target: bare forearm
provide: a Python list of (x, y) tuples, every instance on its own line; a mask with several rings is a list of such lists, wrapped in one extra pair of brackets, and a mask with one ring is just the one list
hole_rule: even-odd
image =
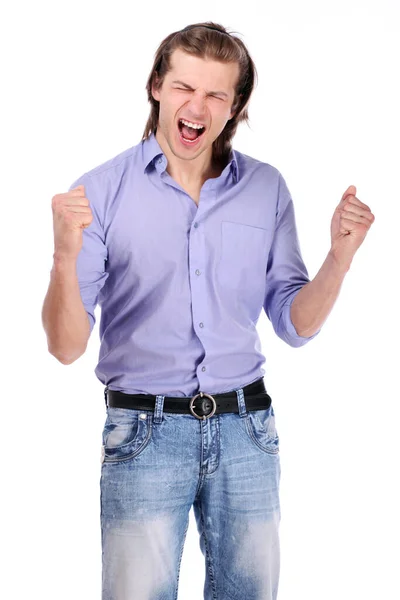
[(297, 294), (291, 306), (291, 319), (299, 336), (310, 337), (320, 329), (330, 313), (335, 303), (340, 291), (345, 276), (350, 266), (340, 264), (330, 251), (314, 279), (305, 285)]
[(76, 261), (58, 259), (55, 255), (49, 287), (44, 302), (42, 312), (42, 323), (46, 332), (49, 352), (64, 364), (70, 364), (85, 352), (90, 333), (90, 327), (87, 313), (81, 299), (76, 270)]

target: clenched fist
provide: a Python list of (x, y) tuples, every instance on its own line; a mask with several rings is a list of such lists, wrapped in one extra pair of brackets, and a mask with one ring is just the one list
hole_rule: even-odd
[(334, 213), (331, 223), (331, 253), (340, 264), (346, 265), (350, 265), (353, 258), (357, 250), (364, 240), (375, 218), (369, 206), (360, 201), (356, 195), (356, 186), (350, 185), (344, 193)]
[(80, 185), (65, 193), (56, 194), (52, 199), (54, 242), (54, 254), (60, 257), (70, 259), (76, 259), (82, 247), (83, 236), (82, 233), (83, 229), (89, 226), (92, 221), (93, 217), (88, 200), (85, 196), (84, 185)]

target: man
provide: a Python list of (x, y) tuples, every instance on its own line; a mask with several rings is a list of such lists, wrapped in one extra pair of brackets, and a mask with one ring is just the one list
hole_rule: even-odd
[(209, 22), (189, 26), (168, 36), (159, 46), (147, 85), (151, 113), (141, 142), (81, 176), (66, 192), (53, 197), (55, 252), (49, 289), (42, 313), (50, 352), (64, 364), (70, 364), (84, 353), (95, 322), (94, 306), (102, 304), (100, 327), (101, 347), (95, 374), (104, 385), (107, 416), (103, 432), (101, 479), (102, 600), (176, 600), (178, 591), (179, 569), (192, 504), (206, 561), (204, 600), (272, 600), (277, 598), (279, 571), (280, 474), (279, 441), (271, 399), (264, 384), (264, 358), (255, 324), (263, 307), (278, 336), (293, 347), (301, 347), (317, 335), (332, 308), (353, 258), (374, 219), (369, 207), (357, 199), (355, 186), (348, 187), (332, 217), (330, 250), (317, 276), (310, 281), (300, 253), (292, 199), (284, 179), (276, 168), (232, 149), (231, 141), (239, 122), (245, 120), (257, 70), (243, 42), (215, 23)]

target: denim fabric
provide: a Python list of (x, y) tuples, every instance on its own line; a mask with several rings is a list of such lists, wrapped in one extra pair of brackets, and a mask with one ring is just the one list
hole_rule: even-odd
[(178, 595), (179, 571), (189, 519), (189, 510), (193, 507), (200, 539), (200, 547), (205, 559), (204, 600), (275, 600), (277, 596), (280, 565), (279, 526), (281, 516), (279, 496), (280, 474), (279, 437), (276, 429), (274, 408), (248, 411), (240, 388), (237, 392), (239, 413), (221, 413), (202, 421), (190, 414), (167, 413), (163, 411), (164, 396), (157, 396), (155, 411), (108, 407), (102, 438), (101, 478), (102, 600), (176, 600)]

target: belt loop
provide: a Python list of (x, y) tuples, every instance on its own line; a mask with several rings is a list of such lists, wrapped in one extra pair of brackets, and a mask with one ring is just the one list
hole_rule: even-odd
[(107, 394), (108, 386), (106, 386), (104, 390), (104, 396), (106, 408), (108, 408), (107, 405)]
[(242, 417), (246, 417), (247, 415), (246, 405), (243, 390), (244, 389), (240, 388), (236, 390), (238, 404), (239, 412), (239, 416)]
[(156, 395), (155, 407), (154, 409), (153, 422), (157, 423), (161, 423), (162, 421), (163, 410), (164, 400), (165, 395)]

